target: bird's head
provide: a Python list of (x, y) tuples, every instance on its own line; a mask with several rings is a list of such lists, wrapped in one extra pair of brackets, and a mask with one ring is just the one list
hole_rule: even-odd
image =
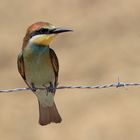
[(27, 29), (27, 30), (26, 34), (24, 38), (23, 47), (25, 47), (29, 42), (32, 43), (38, 44), (41, 45), (45, 45), (45, 46), (50, 44), (50, 43), (57, 34), (65, 32), (69, 32), (73, 30), (61, 28), (57, 28), (51, 24), (47, 22), (38, 22), (33, 24)]

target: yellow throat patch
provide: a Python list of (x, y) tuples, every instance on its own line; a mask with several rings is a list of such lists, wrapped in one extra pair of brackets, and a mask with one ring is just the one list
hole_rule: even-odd
[(41, 35), (37, 35), (32, 37), (30, 40), (31, 43), (42, 45), (49, 45), (53, 39), (56, 35), (55, 34), (45, 35), (47, 34), (43, 34)]

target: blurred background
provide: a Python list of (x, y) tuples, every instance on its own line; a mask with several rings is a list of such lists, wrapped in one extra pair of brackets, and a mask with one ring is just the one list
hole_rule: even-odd
[[(22, 87), (27, 87), (18, 72), (16, 64), (17, 54), (20, 52), (24, 35), (28, 26), (37, 21), (47, 21), (59, 27), (67, 27), (74, 30), (74, 32), (59, 35), (51, 45), (58, 55), (60, 66), (59, 85), (88, 85), (107, 84), (116, 82), (119, 75), (120, 81), (128, 82), (140, 82), (140, 1), (136, 0), (105, 0), (72, 0), (68, 1), (64, 0), (26, 0), (22, 1), (16, 0), (12, 1), (8, 0), (1, 0), (0, 9), (0, 78), (0, 89), (4, 89)], [(140, 87), (127, 87), (118, 89), (114, 88), (107, 89), (79, 90), (72, 89), (57, 90), (55, 100), (59, 111), (63, 119), (62, 124), (52, 124), (43, 127), (38, 124), (38, 103), (36, 97), (31, 91), (0, 94), (0, 138), (6, 140), (47, 140), (61, 140), (65, 139), (70, 140), (139, 140), (140, 134)]]

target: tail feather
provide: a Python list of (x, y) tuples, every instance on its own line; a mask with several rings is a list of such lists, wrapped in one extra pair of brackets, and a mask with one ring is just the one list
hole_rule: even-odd
[(55, 103), (54, 102), (53, 106), (49, 107), (47, 106), (45, 107), (41, 106), (40, 102), (38, 100), (39, 106), (39, 124), (42, 125), (46, 125), (52, 122), (56, 123), (60, 123), (62, 121), (61, 116), (60, 116), (56, 107)]

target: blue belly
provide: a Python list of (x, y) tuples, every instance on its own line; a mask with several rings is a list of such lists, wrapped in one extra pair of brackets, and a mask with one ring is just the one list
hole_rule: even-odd
[(25, 73), (26, 77), (29, 84), (34, 83), (35, 85), (35, 86), (39, 87), (43, 85), (48, 85), (49, 83), (54, 81), (55, 77), (53, 69), (50, 58), (49, 49), (49, 47), (45, 46), (33, 45), (31, 45), (24, 49), (24, 57)]

